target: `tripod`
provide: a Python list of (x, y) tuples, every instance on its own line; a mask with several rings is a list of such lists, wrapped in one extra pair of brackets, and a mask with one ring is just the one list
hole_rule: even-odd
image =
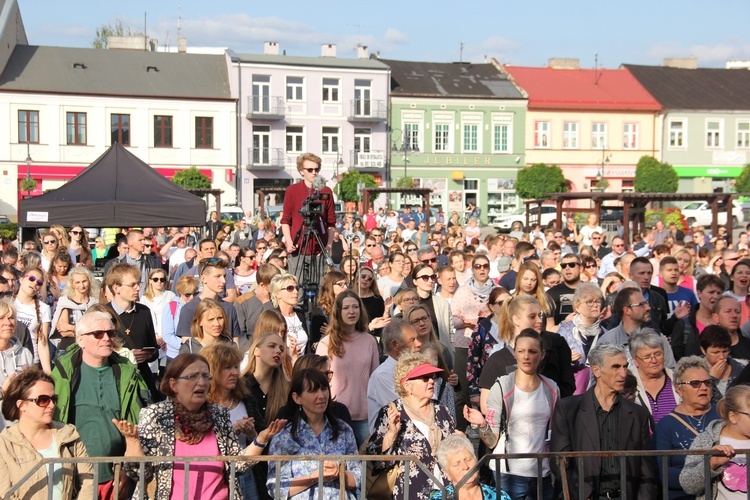
[(304, 232), (299, 247), (300, 251), (306, 251), (312, 241), (316, 241), (320, 248), (321, 255), (305, 254), (300, 254), (298, 259), (295, 263), (294, 269), (290, 270), (298, 279), (303, 292), (302, 301), (303, 308), (307, 315), (308, 321), (308, 327), (311, 320), (313, 311), (317, 303), (317, 296), (319, 285), (322, 281), (324, 274), (325, 265), (333, 267), (333, 261), (326, 251), (321, 237), (318, 231), (314, 226), (314, 220), (309, 225), (306, 219), (304, 227)]

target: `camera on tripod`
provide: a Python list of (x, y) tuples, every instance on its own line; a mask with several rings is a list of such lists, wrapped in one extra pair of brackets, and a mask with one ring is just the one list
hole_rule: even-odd
[(300, 214), (304, 219), (304, 224), (310, 226), (314, 224), (315, 218), (318, 215), (322, 215), (324, 211), (324, 202), (330, 199), (330, 193), (321, 193), (313, 193), (304, 200), (300, 209)]

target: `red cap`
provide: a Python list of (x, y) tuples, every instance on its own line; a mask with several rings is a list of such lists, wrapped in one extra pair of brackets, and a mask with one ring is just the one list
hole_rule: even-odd
[(401, 379), (402, 384), (407, 380), (419, 378), (425, 375), (444, 372), (441, 368), (426, 363), (418, 366), (409, 372), (406, 376)]

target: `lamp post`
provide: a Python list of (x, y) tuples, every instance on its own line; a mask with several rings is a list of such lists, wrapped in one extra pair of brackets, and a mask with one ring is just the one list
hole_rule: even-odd
[[(403, 131), (399, 129), (396, 129), (392, 132), (397, 133), (397, 139), (394, 140), (392, 144), (392, 151), (403, 153), (404, 169), (404, 177), (408, 177), (408, 157), (409, 153), (419, 153), (419, 136), (418, 131), (412, 130), (408, 130)], [(398, 144), (399, 138), (402, 139), (401, 144)]]
[(341, 152), (339, 147), (337, 145), (336, 152), (336, 159), (334, 167), (335, 167), (336, 181), (337, 183), (339, 180), (339, 170), (344, 164), (345, 163), (341, 157)]
[[(602, 147), (602, 158), (599, 169), (597, 173), (597, 192), (603, 192), (607, 186), (601, 187), (600, 185), (604, 177), (604, 170), (605, 164), (610, 162), (611, 153), (608, 154), (606, 149)], [(604, 181), (608, 186), (608, 182), (605, 178)]]

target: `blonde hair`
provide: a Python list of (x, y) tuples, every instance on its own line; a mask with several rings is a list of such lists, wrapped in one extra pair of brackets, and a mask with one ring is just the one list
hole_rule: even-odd
[[(290, 386), (282, 368), (275, 368), (271, 377), (270, 389), (267, 395), (265, 418), (266, 422), (270, 422), (275, 419), (279, 409), (286, 404), (288, 397)], [(257, 363), (257, 359), (253, 351), (261, 345), (267, 338), (273, 335), (281, 338), (278, 334), (269, 332), (258, 336), (255, 336), (248, 350), (249, 358), (248, 363), (242, 376), (252, 375), (256, 369)], [(286, 352), (285, 346), (283, 351)]]
[(409, 395), (401, 380), (409, 374), (412, 370), (421, 365), (426, 364), (431, 365), (431, 360), (427, 355), (420, 353), (416, 353), (406, 352), (399, 357), (394, 372), (394, 379), (396, 392), (398, 393), (399, 397), (403, 398)]
[(168, 277), (166, 271), (163, 269), (159, 268), (157, 269), (153, 269), (149, 274), (144, 295), (146, 298), (150, 300), (154, 298), (153, 282), (151, 280), (155, 275), (159, 274), (163, 274), (165, 281), (165, 290), (168, 290)]
[[(219, 374), (222, 369), (241, 365), (242, 360), (242, 356), (234, 344), (221, 343), (214, 343), (200, 350), (200, 354), (205, 357), (208, 362), (209, 368), (209, 372), (213, 374), (208, 395), (208, 400), (215, 403), (220, 403), (222, 398), (222, 391), (218, 384)], [(231, 397), (239, 401), (245, 398), (249, 393), (244, 378), (239, 376), (235, 387), (231, 392)]]
[(231, 337), (228, 331), (228, 321), (226, 313), (221, 305), (215, 299), (204, 299), (199, 302), (190, 324), (190, 329), (192, 337), (199, 341), (203, 340), (204, 336), (201, 323), (205, 314), (212, 310), (219, 310), (223, 319), (223, 326), (221, 335), (231, 339)]
[(515, 336), (515, 326), (513, 322), (513, 317), (519, 315), (524, 307), (528, 305), (534, 305), (539, 306), (539, 301), (533, 296), (522, 294), (510, 298), (505, 300), (500, 312), (499, 325), (499, 333), (500, 339), (507, 343), (511, 341)]
[(750, 386), (742, 384), (732, 387), (726, 391), (725, 397), (721, 399), (717, 405), (717, 410), (720, 416), (723, 420), (728, 421), (729, 413), (738, 413), (747, 410), (750, 405)]
[(296, 286), (297, 280), (296, 276), (285, 272), (284, 272), (273, 277), (270, 283), (270, 296), (272, 303), (274, 307), (279, 307), (278, 300), (276, 294), (290, 282), (293, 282)]

